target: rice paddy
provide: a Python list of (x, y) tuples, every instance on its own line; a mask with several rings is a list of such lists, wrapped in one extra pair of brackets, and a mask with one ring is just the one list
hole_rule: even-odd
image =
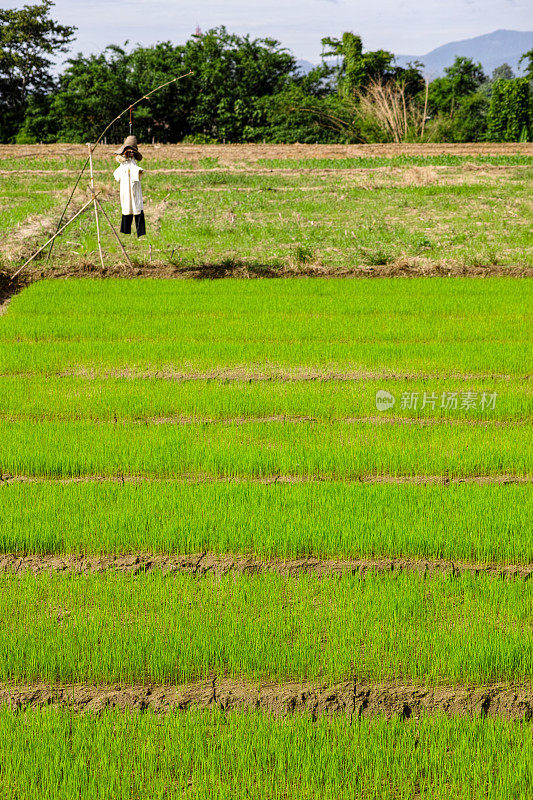
[(530, 485), (472, 484), (364, 484), (339, 481), (296, 483), (209, 482), (143, 481), (92, 481), (63, 484), (46, 479), (35, 482), (22, 482), (0, 487), (2, 502), (2, 525), (0, 531), (0, 552), (18, 554), (107, 554), (150, 553), (200, 554), (205, 552), (256, 555), (265, 559), (296, 558), (429, 558), (476, 563), (533, 565), (533, 501)]
[[(532, 795), (533, 643), (532, 589), (533, 523), (531, 436), (533, 401), (531, 280), (514, 276), (360, 280), (311, 277), (214, 281), (164, 280), (133, 244), (142, 278), (48, 280), (42, 261), (0, 319), (0, 794), (22, 798), (124, 797), (309, 798), (528, 798)], [(162, 152), (148, 194), (165, 205), (154, 232), (156, 260), (179, 235), (178, 269), (246, 266), (257, 273), (284, 262), (335, 272), (360, 258), (368, 265), (424, 257), (435, 263), (467, 263), (484, 243), (502, 268), (528, 265), (528, 154), (331, 155), (270, 153), (238, 162), (211, 152), (173, 162)], [(13, 173), (20, 198), (28, 181), (49, 183), (50, 158), (27, 162), (20, 156), (0, 168)], [(74, 702), (80, 686), (107, 697), (97, 713)], [(190, 697), (155, 713), (145, 698), (156, 692)], [(80, 257), (91, 263), (90, 234), (82, 222), (73, 235)], [(286, 700), (267, 709), (253, 698), (273, 686)], [(49, 268), (51, 279), (65, 269), (65, 242), (59, 243)], [(60, 157), (62, 181), (78, 162), (70, 152)], [(356, 686), (389, 687), (379, 703)], [(225, 569), (200, 570), (200, 561), (217, 557)], [(168, 555), (193, 566), (162, 569)], [(98, 571), (77, 568), (89, 558), (101, 559)], [(199, 684), (211, 687), (201, 704), (194, 693)], [(216, 694), (225, 680), (233, 683), (226, 700)], [(116, 697), (126, 690), (133, 699), (122, 707)], [(29, 209), (14, 203), (22, 225)], [(179, 170), (180, 187), (166, 195)], [(340, 705), (339, 685), (349, 687)], [(121, 556), (134, 566), (120, 570)]]
[(352, 727), (337, 718), (314, 720), (298, 714), (285, 719), (273, 719), (260, 713), (227, 714), (220, 710), (180, 712), (162, 717), (107, 709), (100, 717), (47, 708), (21, 714), (3, 708), (0, 712), (1, 759), (0, 764), (0, 790), (7, 796), (16, 796), (22, 800), (69, 800), (73, 797), (112, 798), (128, 800), (133, 797), (168, 798), (189, 797), (239, 800), (247, 798), (350, 800), (356, 796), (380, 800), (405, 800), (415, 797), (445, 800), (453, 795), (470, 800), (528, 800), (533, 756), (529, 724), (484, 720), (442, 718), (415, 720), (362, 720)]

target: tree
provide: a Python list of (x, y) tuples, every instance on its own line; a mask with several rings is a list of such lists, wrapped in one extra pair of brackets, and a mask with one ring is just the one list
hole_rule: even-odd
[[(194, 35), (184, 45), (176, 46), (167, 41), (148, 48), (139, 47), (128, 53), (122, 48), (110, 45), (101, 55), (85, 57), (81, 54), (69, 61), (69, 65), (61, 77), (59, 89), (51, 100), (50, 115), (54, 118), (60, 139), (85, 141), (98, 135), (108, 122), (128, 105), (159, 84), (192, 70), (195, 75), (166, 88), (135, 108), (134, 115), (134, 130), (141, 140), (155, 139), (160, 142), (179, 141), (186, 137), (196, 137), (203, 141), (223, 140), (233, 142), (255, 140), (265, 121), (260, 102), (262, 98), (274, 95), (290, 84), (296, 65), (294, 58), (280, 47), (279, 43), (271, 39), (251, 39), (230, 34), (223, 27)], [(126, 118), (108, 134), (118, 142), (128, 130)]]
[(295, 58), (280, 46), (279, 42), (269, 38), (252, 40), (249, 36), (240, 37), (229, 33), (224, 26), (208, 31), (204, 34), (192, 36), (183, 47), (183, 66), (185, 71), (194, 70), (194, 80), (185, 85), (181, 98), (187, 121), (188, 133), (230, 142), (251, 141), (256, 138), (255, 129), (263, 123), (258, 108), (258, 102), (261, 98), (275, 94), (288, 85), (296, 68)]
[(13, 139), (24, 117), (29, 97), (34, 96), (42, 98), (50, 92), (54, 84), (50, 71), (52, 64), (49, 55), (65, 52), (74, 35), (76, 27), (59, 25), (48, 15), (53, 4), (51, 0), (43, 0), (40, 4), (26, 5), (21, 10), (0, 9), (0, 141), (9, 141)]
[(395, 56), (391, 52), (382, 50), (363, 52), (363, 46), (361, 37), (351, 32), (344, 32), (340, 39), (327, 37), (322, 39), (323, 50), (322, 58), (335, 56), (340, 60), (337, 69), (337, 79), (340, 95), (350, 96), (367, 88), (372, 84), (384, 84), (390, 80), (401, 82), (405, 87), (406, 94), (413, 96), (423, 88), (423, 78), (420, 72), (422, 65), (419, 61), (408, 65), (408, 69), (394, 65)]
[(533, 81), (533, 48), (531, 50), (522, 55), (519, 61), (519, 67), (524, 60), (526, 62), (525, 69), (525, 76), (529, 81)]
[(491, 79), (493, 83), (497, 80), (512, 80), (515, 76), (512, 69), (509, 64), (505, 63), (497, 67), (493, 70)]
[(484, 141), (486, 137), (486, 122), (489, 105), (489, 100), (487, 95), (483, 90), (464, 96), (456, 106), (453, 115), (443, 114), (438, 114), (430, 126), (430, 137), (432, 141), (447, 142), (471, 142)]
[(430, 85), (429, 96), (429, 106), (433, 111), (446, 113), (452, 116), (465, 97), (476, 92), (487, 80), (480, 63), (475, 64), (471, 59), (464, 57), (457, 57), (452, 66), (446, 68), (444, 77), (435, 79)]
[(490, 141), (503, 142), (514, 142), (528, 138), (531, 121), (531, 100), (527, 78), (519, 78), (512, 80), (499, 80), (494, 84), (488, 117), (487, 134)]

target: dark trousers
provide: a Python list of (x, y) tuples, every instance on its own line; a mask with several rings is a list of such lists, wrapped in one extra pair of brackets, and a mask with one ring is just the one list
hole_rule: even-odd
[[(138, 237), (140, 237), (146, 234), (144, 211), (141, 211), (139, 215), (135, 215), (136, 232)], [(120, 232), (126, 234), (131, 234), (132, 222), (134, 214), (126, 215), (123, 214), (121, 223)]]

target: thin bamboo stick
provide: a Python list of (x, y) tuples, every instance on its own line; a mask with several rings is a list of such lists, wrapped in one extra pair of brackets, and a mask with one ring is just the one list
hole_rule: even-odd
[[(64, 225), (38, 250), (11, 276), (11, 281), (41, 252), (75, 220), (87, 207), (93, 203), (93, 198), (92, 198)], [(99, 193), (98, 193), (93, 196), (96, 200)]]
[(425, 125), (427, 113), (428, 99), (429, 83), (429, 79), (430, 78), (426, 77), (425, 82), (425, 95), (424, 108), (422, 126), (421, 134), (421, 138), (423, 138), (425, 129)]
[[(100, 231), (98, 212), (98, 208), (97, 203), (95, 198), (94, 201), (94, 209), (96, 222), (97, 238), (99, 254), (101, 263), (102, 269), (104, 269), (104, 264), (101, 244)], [(91, 145), (89, 142), (87, 145), (89, 149), (90, 175), (90, 184), (91, 192), (94, 199), (94, 180), (93, 169), (92, 154)]]
[(98, 199), (96, 199), (98, 206), (102, 212), (108, 223), (119, 244), (121, 248), (123, 253), (131, 267), (133, 268), (133, 264), (130, 259), (125, 249), (123, 244), (120, 239), (110, 219), (102, 205)]

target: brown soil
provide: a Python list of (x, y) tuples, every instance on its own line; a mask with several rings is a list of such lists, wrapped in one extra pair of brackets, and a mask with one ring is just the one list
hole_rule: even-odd
[[(286, 475), (278, 474), (260, 477), (244, 476), (214, 476), (207, 474), (196, 473), (167, 476), (147, 476), (123, 474), (118, 476), (88, 475), (54, 478), (40, 476), (12, 475), (8, 473), (0, 474), (0, 486), (21, 483), (71, 484), (93, 482), (139, 483), (143, 482), (156, 483), (170, 482), (177, 483), (255, 483), (267, 485), (276, 483), (289, 484), (333, 481), (337, 479), (332, 475)], [(482, 476), (474, 475), (451, 477), (444, 475), (374, 475), (370, 474), (343, 478), (344, 482), (365, 484), (370, 483), (428, 485), (446, 485), (464, 483), (473, 483), (478, 485), (495, 484), (525, 484), (533, 482), (533, 476), (513, 475), (503, 474)]]
[(352, 279), (377, 278), (454, 277), (485, 278), (498, 277), (533, 278), (533, 267), (519, 266), (442, 264), (425, 261), (421, 258), (403, 259), (391, 264), (374, 266), (356, 265), (350, 269), (309, 265), (301, 266), (288, 264), (283, 267), (234, 260), (230, 264), (206, 263), (196, 266), (181, 266), (159, 260), (133, 267), (116, 262), (102, 268), (95, 260), (79, 258), (68, 263), (46, 266), (40, 262), (32, 262), (20, 275), (26, 284), (45, 278), (89, 277), (94, 278), (120, 277), (127, 278), (203, 279), (210, 280), (228, 278), (341, 278)]
[[(136, 418), (122, 418), (115, 420), (117, 424), (124, 426), (132, 425), (178, 426), (203, 425), (229, 427), (261, 423), (303, 424), (325, 422), (352, 425), (362, 424), (421, 427), (442, 426), (464, 426), (489, 428), (502, 427), (525, 427), (531, 424), (528, 419), (470, 419), (462, 417), (457, 418), (364, 416), (358, 417), (332, 417), (324, 418), (307, 416), (271, 415), (269, 416), (227, 417), (184, 416)], [(12, 421), (19, 419), (28, 419), (27, 415), (5, 414), (0, 413), (0, 420)], [(39, 420), (68, 420), (68, 417), (59, 417), (51, 412), (38, 415)], [(107, 424), (107, 420), (88, 418), (95, 424)]]
[(465, 574), (490, 576), (507, 579), (520, 578), (526, 580), (533, 576), (533, 564), (522, 565), (471, 563), (441, 559), (416, 559), (404, 558), (322, 559), (310, 557), (282, 560), (278, 559), (264, 560), (251, 555), (203, 553), (179, 555), (140, 553), (117, 555), (28, 555), (0, 554), (0, 573), (15, 573), (30, 572), (34, 574), (62, 572), (78, 574), (97, 574), (113, 571), (133, 575), (155, 571), (166, 574), (223, 575), (230, 573), (246, 575), (272, 573), (292, 577), (304, 574), (331, 576), (347, 574), (362, 575), (369, 573), (414, 573), (424, 576), (439, 573), (458, 577)]
[[(269, 144), (226, 144), (202, 145), (186, 144), (164, 145), (143, 145), (142, 149), (146, 158), (155, 157), (176, 160), (188, 160), (194, 162), (206, 157), (217, 158), (221, 164), (226, 165), (244, 161), (253, 162), (263, 158), (328, 158), (387, 157), (402, 155), (435, 156), (448, 154), (461, 156), (496, 155), (533, 155), (533, 147), (531, 143), (491, 143), (457, 144), (432, 143), (430, 144), (369, 144), (365, 145), (321, 144), (295, 144), (291, 145)], [(24, 158), (45, 159), (69, 157), (75, 157), (84, 162), (88, 152), (83, 144), (51, 144), (49, 145), (0, 145), (0, 159)], [(97, 152), (99, 157), (108, 157), (112, 162), (115, 145), (100, 145)]]
[(0, 272), (0, 316), (5, 313), (11, 299), (21, 288), (20, 284), (17, 280), (11, 281), (9, 275), (1, 271)]
[(456, 686), (425, 687), (421, 685), (394, 683), (373, 684), (351, 680), (334, 684), (298, 682), (280, 684), (264, 683), (214, 676), (206, 680), (177, 686), (155, 685), (58, 685), (38, 684), (26, 685), (0, 684), (0, 704), (19, 710), (48, 706), (63, 707), (77, 711), (99, 714), (110, 708), (164, 713), (192, 708), (207, 709), (218, 707), (226, 711), (249, 711), (258, 709), (275, 716), (286, 716), (296, 713), (308, 714), (312, 717), (340, 715), (350, 720), (375, 716), (408, 718), (439, 713), (454, 716), (485, 717), (529, 721), (533, 720), (533, 689), (530, 684), (511, 684), (499, 683), (476, 687)]
[[(80, 368), (58, 373), (58, 377), (74, 376), (87, 379), (113, 378), (130, 379), (156, 379), (182, 382), (211, 380), (249, 382), (269, 381), (304, 382), (384, 380), (440, 380), (445, 379), (465, 381), (488, 380), (510, 380), (512, 376), (499, 373), (454, 373), (395, 372), (387, 370), (375, 371), (353, 370), (339, 371), (303, 367), (291, 368), (282, 368), (273, 366), (268, 370), (263, 371), (243, 366), (223, 367), (215, 370), (202, 372), (186, 372), (168, 369), (160, 370), (136, 370), (132, 368), (99, 371)], [(530, 380), (533, 376), (529, 375), (520, 375), (520, 380)], [(29, 375), (33, 373), (23, 373)]]
[[(420, 418), (410, 417), (362, 416), (364, 417), (350, 417), (326, 418), (328, 422), (351, 424), (398, 425), (417, 426), (421, 427), (441, 425), (485, 427), (522, 427), (530, 424), (528, 420), (446, 418), (425, 417)], [(211, 418), (201, 417), (162, 417), (119, 420), (124, 425), (133, 423), (144, 425), (148, 424), (157, 425), (175, 425), (180, 426), (193, 425), (199, 423), (212, 425), (233, 426), (240, 426), (258, 423), (318, 423), (323, 419), (309, 416), (271, 415), (262, 417)], [(13, 415), (8, 418), (13, 419)]]

